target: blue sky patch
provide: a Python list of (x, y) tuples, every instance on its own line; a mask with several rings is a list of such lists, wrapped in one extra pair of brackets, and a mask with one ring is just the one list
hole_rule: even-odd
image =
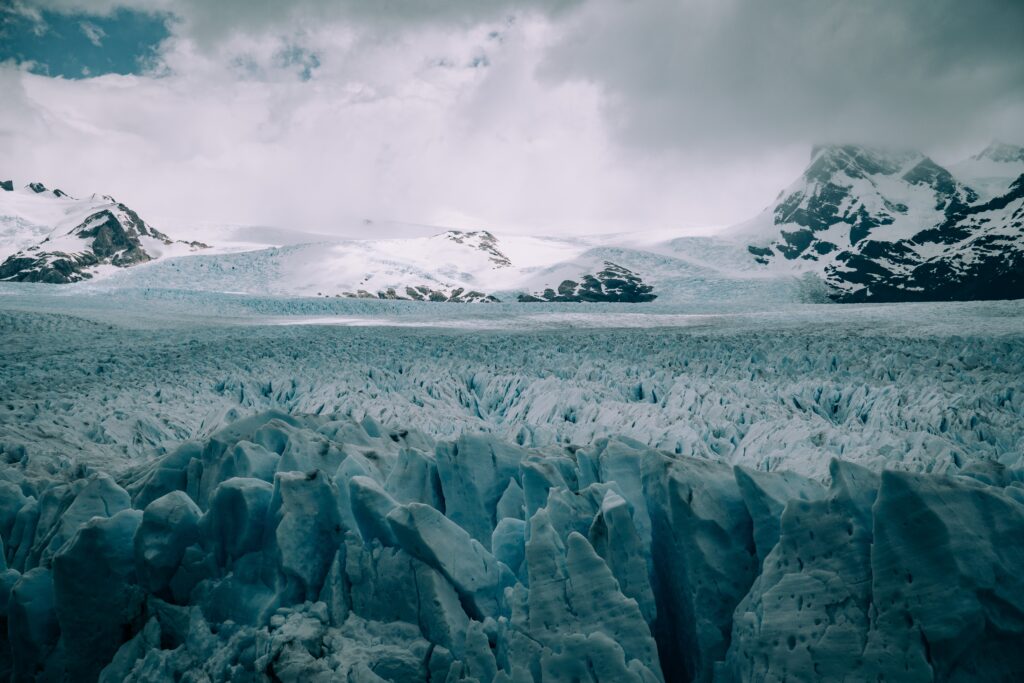
[(298, 45), (290, 45), (276, 55), (276, 59), (279, 65), (285, 68), (294, 68), (302, 81), (309, 81), (312, 77), (313, 71), (321, 65), (318, 55)]
[(154, 63), (159, 44), (169, 35), (168, 16), (121, 9), (107, 16), (42, 12), (37, 18), (13, 11), (0, 11), (0, 61), (14, 60), (18, 64), (30, 63), (33, 73), (70, 78), (84, 78), (108, 74), (138, 74)]

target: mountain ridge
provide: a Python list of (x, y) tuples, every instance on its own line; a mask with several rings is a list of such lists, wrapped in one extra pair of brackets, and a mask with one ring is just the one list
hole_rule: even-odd
[(746, 225), (747, 248), (753, 260), (762, 267), (819, 276), (827, 286), (829, 299), (840, 302), (950, 300), (1024, 297), (1024, 287), (1016, 273), (1024, 263), (1024, 201), (1017, 161), (1024, 163), (1024, 148), (995, 142), (970, 159), (990, 162), (987, 173), (1000, 172), (1005, 176), (989, 176), (988, 190), (998, 182), (1007, 185), (1006, 192), (981, 194), (954, 173), (917, 151), (885, 151), (851, 145), (815, 147), (808, 167), (760, 217), (760, 238)]
[(97, 277), (110, 286), (178, 288), (243, 293), (462, 303), (497, 302), (613, 302), (758, 301), (765, 305), (790, 301), (870, 302), (1023, 298), (1019, 273), (1024, 265), (1024, 149), (996, 141), (963, 162), (945, 166), (918, 151), (850, 145), (816, 145), (804, 170), (760, 215), (715, 236), (678, 236), (642, 232), (582, 237), (499, 236), (487, 230), (441, 229), (433, 236), (300, 242), (275, 247), (249, 243), (204, 250), (204, 243), (175, 241), (150, 226), (133, 211), (108, 195), (77, 199), (35, 181), (0, 193), (0, 279), (67, 284)]

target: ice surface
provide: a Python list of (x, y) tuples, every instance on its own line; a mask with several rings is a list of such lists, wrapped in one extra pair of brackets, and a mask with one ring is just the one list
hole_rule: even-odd
[[(488, 436), (434, 442), (423, 434), (343, 417), (269, 413), (243, 419), (124, 473), (121, 486), (106, 476), (65, 474), (29, 481), (41, 500), (128, 501), (126, 509), (82, 520), (51, 558), (30, 553), (26, 565), (3, 573), (3, 613), (8, 631), (3, 660), (17, 679), (167, 681), (196, 675), (210, 680), (561, 681), (730, 681), (794, 679), (1013, 680), (1024, 672), (1024, 659), (1014, 644), (1024, 637), (1024, 590), (1017, 570), (1024, 559), (1024, 468), (979, 462), (956, 473), (875, 472), (845, 460), (831, 460), (827, 487), (789, 472), (753, 471), (711, 459), (660, 451), (636, 441), (603, 438), (587, 449), (527, 447)], [(322, 470), (278, 470), (269, 481), (238, 476), (220, 465), (259, 440), (302, 461), (332, 447), (346, 455), (336, 476)], [(44, 513), (32, 538), (5, 531), (6, 557), (67, 525)], [(467, 501), (484, 509), (468, 526), (490, 526), (486, 545), (461, 524)], [(6, 507), (34, 508), (37, 499), (7, 487)], [(437, 472), (436, 486), (408, 487), (409, 471)], [(471, 454), (483, 474), (475, 479), (450, 475)], [(179, 487), (150, 501), (154, 479)], [(367, 443), (380, 447), (370, 466), (344, 467), (368, 456)]]
[[(0, 423), (5, 457), (34, 472), (88, 463), (111, 473), (167, 451), (182, 440), (205, 437), (235, 418), (278, 409), (280, 423), (250, 437), (215, 468), (270, 482), (280, 457), (288, 470), (319, 467), (333, 474), (343, 455), (330, 449), (321, 457), (316, 449), (276, 452), (273, 441), (286, 431), (289, 412), (346, 415), (453, 440), (463, 433), (488, 433), (524, 445), (588, 444), (618, 434), (670, 452), (713, 458), (755, 469), (788, 469), (823, 480), (829, 457), (912, 470), (946, 471), (980, 458), (1017, 458), (1021, 436), (1019, 378), (1024, 372), (1024, 310), (1019, 303), (849, 307), (813, 306), (762, 313), (717, 314), (608, 312), (603, 326), (570, 306), (554, 307), (548, 320), (509, 306), (498, 313), (434, 319), (434, 327), (263, 326), (253, 313), (218, 324), (212, 318), (177, 320), (146, 318), (163, 300), (1, 297), (5, 361), (0, 364)], [(469, 517), (483, 511), (487, 523), (508, 480), (474, 483), (486, 487), (453, 504)], [(56, 309), (95, 310), (95, 320), (17, 311), (16, 307), (39, 301)], [(391, 309), (399, 320), (429, 325), (424, 305)], [(378, 439), (352, 450), (382, 450)], [(490, 537), (467, 520), (478, 542)], [(153, 500), (176, 486), (170, 481), (148, 499)], [(127, 327), (124, 310), (142, 316)], [(200, 508), (210, 488), (201, 480)], [(444, 327), (470, 321), (475, 328)]]
[[(1019, 570), (1024, 560), (1024, 392), (1024, 310), (1017, 304), (794, 308), (767, 313), (621, 309), (604, 324), (565, 330), (566, 308), (544, 309), (552, 324), (508, 306), (486, 314), (444, 314), (429, 327), (281, 326), (253, 314), (256, 306), (272, 319), (318, 313), (295, 301), (208, 299), (224, 317), (162, 318), (133, 298), (38, 297), (21, 290), (0, 300), (3, 345), (0, 367), (0, 613), (0, 671), (14, 680), (193, 681), (545, 681), (1018, 680), (1024, 676), (1024, 591)], [(400, 322), (430, 323), (422, 307), (383, 307)]]

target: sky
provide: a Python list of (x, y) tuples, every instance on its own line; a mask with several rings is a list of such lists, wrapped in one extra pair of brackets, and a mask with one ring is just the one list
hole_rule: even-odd
[(177, 224), (234, 223), (370, 237), (389, 221), (538, 234), (577, 234), (734, 224), (754, 216), (800, 173), (815, 143), (850, 143), (920, 148), (944, 164), (977, 152), (994, 139), (1024, 145), (1024, 3), (1017, 0), (861, 0), (522, 0), (293, 0), (0, 0), (0, 175), (24, 182), (35, 179), (75, 194), (111, 193), (168, 232)]

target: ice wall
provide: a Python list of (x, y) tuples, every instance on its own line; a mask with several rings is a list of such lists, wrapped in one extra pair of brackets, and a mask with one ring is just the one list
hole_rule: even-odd
[(846, 461), (832, 460), (825, 484), (790, 473), (754, 471), (697, 456), (661, 451), (629, 438), (598, 439), (584, 447), (528, 447), (481, 435), (437, 442), (417, 432), (384, 427), (374, 420), (270, 411), (235, 422), (202, 440), (183, 442), (163, 457), (117, 477), (89, 470), (41, 480), (26, 467), (6, 467), (0, 482), (0, 628), (0, 669), (13, 680), (138, 681), (465, 681), (519, 683), (548, 681), (1019, 680), (1024, 674), (1024, 472), (989, 460), (950, 474), (876, 472)]

